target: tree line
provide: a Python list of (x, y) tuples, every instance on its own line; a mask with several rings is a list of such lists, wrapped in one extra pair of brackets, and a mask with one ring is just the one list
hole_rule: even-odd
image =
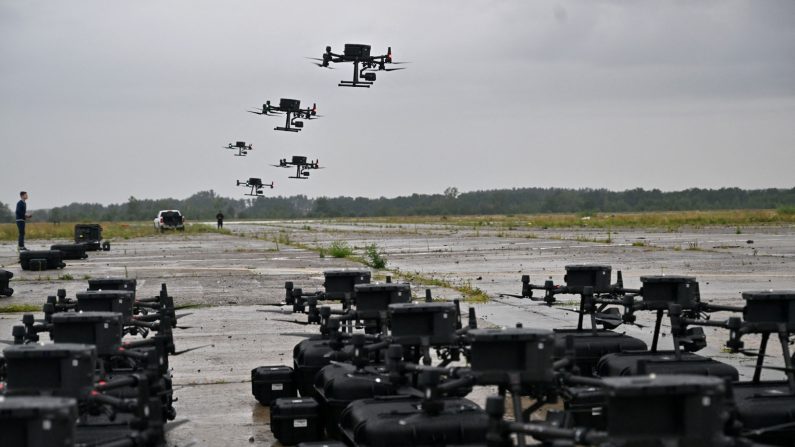
[[(126, 203), (106, 205), (94, 203), (76, 203), (34, 212), (34, 221), (58, 221), (69, 222), (92, 221), (136, 221), (153, 219), (161, 209), (179, 209), (190, 220), (212, 220), (220, 210), (227, 218), (242, 219), (261, 219), (438, 215), (465, 215), (625, 212), (745, 209), (769, 209), (795, 206), (795, 188), (746, 190), (737, 188), (703, 189), (698, 188), (667, 192), (656, 190), (634, 189), (622, 191), (612, 191), (604, 189), (524, 188), (476, 191), (461, 193), (452, 187), (439, 194), (415, 194), (393, 198), (337, 197), (309, 198), (303, 195), (237, 199), (218, 196), (213, 190), (199, 192), (185, 199), (138, 199), (132, 196)], [(0, 220), (13, 222), (13, 214), (7, 205), (0, 203)]]

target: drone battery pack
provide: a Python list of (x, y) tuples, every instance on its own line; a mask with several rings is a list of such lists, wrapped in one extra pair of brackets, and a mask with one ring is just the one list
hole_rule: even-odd
[(564, 277), (567, 286), (580, 291), (586, 286), (592, 287), (594, 293), (602, 293), (610, 290), (611, 282), (611, 274), (612, 270), (611, 266), (605, 265), (565, 265), (566, 273)]
[(641, 292), (643, 298), (643, 302), (650, 310), (667, 310), (670, 304), (676, 304), (681, 305), (683, 309), (693, 309), (700, 300), (699, 285), (694, 277), (658, 275), (659, 276), (642, 276), (640, 279), (642, 283)]
[(118, 349), (122, 344), (123, 328), (122, 315), (118, 313), (104, 312), (60, 312), (52, 315), (52, 327), (51, 338), (56, 343), (71, 343), (95, 345), (98, 356), (109, 356), (118, 353)]
[(601, 357), (608, 354), (629, 351), (647, 351), (647, 344), (639, 339), (623, 334), (607, 330), (599, 330), (595, 333), (590, 330), (562, 329), (554, 329), (555, 341), (555, 358), (563, 358), (566, 354), (567, 339), (571, 337), (573, 342), (574, 358), (575, 365), (579, 368), (581, 376), (593, 376), (597, 365)]
[(75, 442), (75, 425), (78, 415), (77, 401), (69, 398), (26, 396), (0, 398), (0, 446), (52, 447), (72, 447)]
[(6, 270), (0, 269), (0, 296), (12, 296), (14, 291), (9, 285), (10, 280), (14, 277), (13, 273)]
[(296, 388), (293, 379), (293, 369), (288, 366), (278, 365), (280, 366), (263, 366), (255, 368), (251, 372), (252, 388), (252, 393), (258, 402), (265, 406), (270, 406), (273, 401), (279, 398), (292, 398), (296, 397)]
[(298, 111), (300, 108), (300, 100), (281, 98), (279, 102), (279, 108), (283, 111)]
[(301, 396), (309, 397), (314, 395), (314, 390), (315, 376), (322, 368), (330, 363), (330, 359), (326, 355), (333, 351), (328, 340), (322, 339), (308, 339), (300, 342), (293, 349), (293, 372), (294, 382), (296, 387)]
[(102, 290), (100, 291), (86, 291), (76, 293), (77, 305), (78, 310), (84, 312), (112, 312), (122, 314), (124, 321), (129, 321), (132, 317), (133, 306), (135, 294), (131, 291), (119, 290)]
[(34, 251), (28, 250), (20, 253), (20, 265), (23, 270), (29, 270), (36, 271), (60, 269), (65, 267), (66, 265), (63, 261), (63, 252), (56, 250), (40, 250)]
[(293, 445), (303, 442), (320, 441), (323, 437), (323, 428), (320, 418), (320, 406), (314, 398), (279, 398), (272, 402), (270, 413), (271, 429), (276, 439), (284, 445)]
[(783, 426), (784, 428), (767, 432), (760, 436), (752, 438), (755, 441), (772, 445), (791, 445), (795, 439), (795, 393), (791, 392), (786, 381), (763, 381), (756, 383), (750, 382), (732, 383), (732, 392), (738, 416), (744, 430), (756, 430), (776, 426)]
[(74, 228), (74, 239), (75, 243), (81, 243), (86, 245), (87, 251), (99, 251), (101, 246), (100, 242), (102, 238), (102, 227), (98, 224), (76, 224)]
[(768, 329), (772, 332), (777, 332), (779, 325), (783, 325), (791, 332), (795, 332), (795, 291), (774, 291), (744, 292), (742, 295), (746, 303), (743, 314), (743, 320), (749, 323), (753, 323), (761, 329)]
[(388, 306), (388, 310), (392, 340), (392, 342), (397, 344), (418, 346), (426, 343), (430, 346), (446, 346), (454, 343), (458, 321), (458, 315), (455, 304), (451, 302), (414, 303), (392, 304)]
[(355, 291), (355, 302), (358, 315), (360, 319), (377, 318), (388, 310), (388, 306), (392, 304), (409, 303), (411, 300), (411, 292), (409, 283), (372, 283), (370, 284), (359, 284), (354, 287)]
[(617, 377), (604, 379), (607, 401), (607, 429), (612, 445), (660, 445), (705, 446), (731, 445), (724, 434), (726, 422), (729, 417), (729, 406), (727, 396), (727, 384), (722, 378), (684, 375), (651, 375), (634, 377)]
[(97, 356), (94, 346), (79, 344), (52, 344), (43, 345), (33, 344), (8, 346), (3, 352), (6, 362), (6, 395), (50, 395), (62, 397), (85, 398), (94, 389), (94, 376)]
[(365, 284), (370, 283), (371, 277), (371, 271), (364, 269), (336, 269), (334, 270), (328, 270), (324, 271), (324, 287), (325, 291), (324, 298), (333, 299), (344, 299), (346, 296), (353, 297), (355, 284)]
[(111, 290), (118, 290), (135, 292), (137, 287), (137, 280), (128, 278), (118, 277), (109, 277), (105, 278), (93, 278), (88, 280), (88, 291)]
[(453, 398), (443, 399), (439, 402), (441, 407), (438, 412), (430, 413), (422, 410), (422, 401), (416, 397), (398, 396), (358, 400), (350, 404), (342, 413), (340, 425), (343, 441), (350, 445), (366, 447), (469, 445), (485, 445), (488, 422), (487, 414), (475, 404), (467, 399)]
[(596, 368), (598, 377), (607, 377), (630, 376), (652, 374), (677, 374), (709, 376), (719, 377), (731, 381), (738, 381), (739, 374), (736, 368), (730, 365), (705, 357), (696, 354), (683, 352), (680, 360), (677, 360), (673, 351), (659, 351), (657, 352), (626, 352), (607, 354), (600, 359)]
[(387, 373), (375, 366), (358, 369), (351, 364), (341, 363), (333, 363), (322, 368), (315, 377), (315, 396), (321, 408), (321, 412), (327, 435), (336, 439), (340, 439), (339, 426), (340, 416), (345, 408), (355, 400), (394, 395), (397, 389), (389, 382)]
[(522, 384), (534, 384), (551, 383), (554, 379), (554, 371), (553, 367), (555, 348), (555, 339), (552, 331), (525, 328), (507, 328), (503, 329), (478, 329), (470, 330), (468, 334), (471, 342), (471, 369), (478, 379), (478, 383), (484, 384), (510, 386), (509, 373), (517, 374)]
[(86, 246), (83, 244), (57, 244), (50, 247), (51, 250), (57, 250), (62, 252), (63, 259), (68, 260), (79, 260), (88, 258), (86, 251)]

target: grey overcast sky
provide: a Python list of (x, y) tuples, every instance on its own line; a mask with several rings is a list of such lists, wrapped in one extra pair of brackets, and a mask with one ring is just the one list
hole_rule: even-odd
[[(385, 196), (440, 192), (449, 185), (468, 190), (534, 186), (681, 189), (689, 187), (792, 187), (795, 156), (795, 0), (651, 1), (442, 1), (438, 0), (360, 1), (86, 1), (0, 0), (0, 202), (13, 203), (20, 188), (31, 192), (30, 207), (41, 208), (77, 202), (115, 203), (137, 198), (183, 197), (208, 188), (227, 196), (240, 196), (234, 180), (255, 176), (277, 181), (274, 194)], [(391, 45), (396, 60), (412, 61), (407, 70), (381, 74), (373, 89), (339, 89), (337, 81), (351, 77), (350, 65), (326, 71), (310, 65), (304, 56), (320, 56), (327, 44), (338, 50), (346, 43), (371, 43), (376, 53)], [(246, 109), (283, 96), (317, 103), (323, 119), (309, 122), (299, 135), (271, 130), (281, 121), (245, 113)], [(295, 153), (315, 157), (328, 168), (304, 182), (287, 179), (288, 171), (267, 166)], [(220, 148), (237, 139), (253, 143), (255, 150), (244, 159)]]

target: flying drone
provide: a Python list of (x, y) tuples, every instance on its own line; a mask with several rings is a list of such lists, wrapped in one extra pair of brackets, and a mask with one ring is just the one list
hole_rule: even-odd
[(279, 167), (288, 168), (292, 166), (296, 166), (296, 175), (287, 177), (293, 179), (308, 179), (310, 174), (308, 170), (313, 169), (323, 169), (318, 165), (318, 160), (312, 161), (308, 161), (306, 156), (292, 156), (291, 160), (283, 159), (280, 160), (278, 165), (271, 165), (275, 167)]
[(278, 107), (272, 105), (269, 100), (263, 105), (261, 110), (250, 110), (247, 112), (262, 115), (273, 116), (286, 114), (286, 121), (284, 127), (276, 127), (274, 130), (298, 132), (303, 128), (303, 121), (298, 121), (299, 118), (310, 120), (318, 118), (316, 103), (312, 108), (300, 109), (300, 100), (281, 98)]
[(236, 150), (239, 152), (234, 156), (246, 156), (249, 151), (253, 150), (253, 146), (250, 144), (246, 145), (246, 143), (242, 141), (237, 141), (234, 145), (231, 143), (227, 146), (223, 148), (227, 149)]
[(336, 54), (331, 51), (331, 46), (326, 46), (326, 51), (321, 58), (307, 58), (320, 62), (315, 62), (315, 65), (325, 68), (331, 68), (328, 63), (353, 62), (353, 81), (340, 81), (339, 86), (358, 87), (363, 87), (368, 88), (373, 84), (376, 79), (376, 73), (366, 70), (388, 71), (392, 71), (404, 69), (406, 67), (391, 68), (387, 68), (385, 64), (404, 64), (408, 62), (394, 62), (392, 59), (391, 47), (388, 47), (387, 54), (378, 56), (370, 56), (371, 46), (362, 44), (345, 44), (343, 54)]
[(274, 183), (267, 184), (263, 184), (261, 178), (250, 178), (246, 181), (237, 180), (237, 186), (244, 186), (250, 188), (250, 192), (244, 195), (251, 196), (262, 196), (263, 194), (262, 188), (266, 187), (270, 187), (272, 190), (274, 187)]

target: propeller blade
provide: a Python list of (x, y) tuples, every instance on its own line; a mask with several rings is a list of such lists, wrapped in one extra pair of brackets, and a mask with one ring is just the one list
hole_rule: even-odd
[(284, 336), (288, 336), (301, 337), (308, 338), (318, 334), (310, 333), (290, 332), (286, 332), (284, 333), (279, 333), (279, 335)]
[(208, 345), (203, 345), (196, 347), (191, 348), (180, 351), (175, 352), (173, 355), (175, 356), (185, 354), (185, 353), (204, 348), (212, 346), (211, 344), (206, 344)]
[(192, 313), (177, 314), (176, 317), (178, 319), (186, 317), (191, 315), (194, 313), (190, 312)]
[(409, 61), (392, 61), (394, 62), (390, 62), (390, 64), (394, 64), (398, 65), (405, 64), (409, 64), (413, 62)]
[(192, 326), (177, 326), (174, 328), (182, 330), (189, 329), (195, 328)]
[(772, 370), (779, 371), (787, 373), (795, 373), (795, 368), (791, 368), (772, 366), (762, 366), (763, 369), (767, 369)]
[(394, 71), (406, 69), (405, 67), (400, 67), (398, 68), (387, 68), (381, 69), (378, 71)]
[(294, 313), (292, 310), (274, 309), (257, 309), (256, 311), (258, 312), (275, 313), (287, 315)]
[[(163, 428), (166, 433), (186, 423), (190, 422), (190, 420), (186, 419), (182, 419), (184, 420), (175, 421), (168, 424)], [(192, 445), (196, 443), (194, 443), (189, 444)], [(187, 445), (183, 447), (188, 447)]]
[(279, 321), (284, 322), (297, 324), (302, 325), (310, 325), (310, 323), (296, 320), (289, 320), (275, 319), (271, 321)]
[(521, 295), (517, 295), (513, 294), (512, 294), (505, 293), (497, 295), (500, 297), (508, 297), (521, 298), (525, 298)]
[(319, 61), (323, 62), (322, 61), (325, 59), (313, 57), (305, 57), (306, 59)]
[(260, 115), (264, 115), (265, 113), (257, 111), (251, 111), (249, 110), (246, 112)]

